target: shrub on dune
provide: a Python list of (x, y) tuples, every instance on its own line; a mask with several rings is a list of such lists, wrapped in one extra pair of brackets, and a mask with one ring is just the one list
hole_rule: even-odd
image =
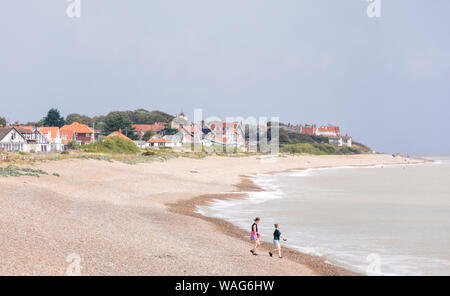
[(135, 154), (141, 151), (139, 149), (132, 141), (115, 137), (111, 137), (109, 138), (105, 138), (98, 142), (87, 145), (81, 147), (81, 151), (82, 150), (86, 152), (97, 153), (110, 153), (131, 154)]

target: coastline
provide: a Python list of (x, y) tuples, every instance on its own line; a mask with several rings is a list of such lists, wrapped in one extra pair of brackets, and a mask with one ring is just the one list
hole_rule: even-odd
[[(224, 200), (246, 198), (246, 192), (254, 192), (263, 191), (263, 189), (252, 181), (249, 176), (241, 176), (241, 182), (235, 185), (236, 192), (212, 195), (206, 195), (198, 196), (192, 199), (180, 201), (176, 203), (168, 204), (169, 210), (175, 213), (197, 218), (208, 222), (214, 224), (219, 231), (228, 236), (239, 239), (243, 241), (249, 242), (249, 233), (230, 222), (223, 219), (205, 216), (197, 212), (197, 206), (205, 205), (212, 201), (217, 199)], [(289, 247), (283, 247), (284, 259), (309, 267), (315, 273), (322, 276), (361, 276), (363, 275), (338, 266), (327, 263), (324, 259), (317, 256), (302, 253)], [(271, 243), (261, 241), (261, 247), (266, 253), (273, 247)], [(279, 173), (281, 172), (272, 172), (269, 174)]]
[[(228, 236), (248, 242), (248, 232), (233, 224), (221, 218), (210, 217), (203, 215), (197, 211), (197, 206), (204, 206), (215, 200), (220, 200), (241, 199), (247, 197), (247, 192), (260, 192), (265, 190), (254, 183), (250, 176), (246, 175), (240, 175), (241, 180), (238, 184), (234, 184), (235, 191), (221, 194), (215, 194), (201, 195), (188, 200), (184, 200), (173, 203), (166, 204), (171, 212), (197, 218), (208, 222), (214, 224), (219, 231)], [(325, 259), (318, 256), (303, 253), (292, 248), (284, 246), (283, 248), (284, 258), (286, 259), (306, 266), (319, 275), (324, 276), (364, 276), (364, 275), (339, 266), (327, 263)], [(318, 166), (320, 167), (302, 168), (292, 168), (279, 171), (271, 171), (263, 174), (270, 175), (312, 169), (316, 169), (339, 168), (339, 166)], [(387, 166), (402, 165), (404, 164), (380, 163), (381, 164), (363, 165), (353, 165), (345, 167), (366, 167)], [(415, 163), (409, 163), (406, 165), (416, 165), (434, 161), (421, 158), (414, 158)], [(267, 252), (273, 247), (271, 243), (261, 241), (261, 249)]]
[[(256, 157), (235, 158), (209, 157), (204, 159), (178, 158), (162, 162), (143, 163), (134, 165), (98, 160), (72, 159), (40, 163), (32, 167), (44, 170), (49, 173), (38, 178), (29, 176), (0, 178), (0, 251), (3, 255), (3, 263), (0, 267), (0, 275), (65, 275), (67, 266), (67, 255), (77, 253), (82, 259), (82, 275), (174, 275), (215, 276), (236, 275), (259, 276), (338, 275), (357, 275), (352, 272), (326, 263), (319, 258), (290, 249), (282, 263), (268, 256), (249, 256), (250, 243), (246, 232), (223, 220), (205, 217), (196, 212), (196, 206), (217, 198), (244, 198), (243, 192), (262, 190), (246, 176), (320, 167), (350, 166), (355, 165), (400, 164), (410, 160), (385, 155), (318, 156), (301, 155), (281, 157), (275, 162), (267, 162)], [(424, 162), (411, 159), (412, 163)]]

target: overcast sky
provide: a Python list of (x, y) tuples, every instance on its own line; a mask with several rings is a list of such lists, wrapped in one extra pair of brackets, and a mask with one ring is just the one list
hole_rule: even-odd
[(152, 0), (82, 0), (82, 17), (74, 20), (66, 16), (66, 0), (1, 0), (0, 5), (0, 115), (11, 121), (38, 121), (52, 107), (58, 108), (62, 114), (79, 113), (91, 116), (115, 110), (156, 109), (172, 113), (183, 111), (192, 117), (194, 108), (203, 108), (205, 116), (279, 116), (282, 122), (327, 124), (334, 123), (360, 141), (379, 151), (442, 154), (450, 154), (449, 118), (450, 102), (450, 0), (382, 0), (382, 18), (370, 19), (366, 14), (366, 0)]

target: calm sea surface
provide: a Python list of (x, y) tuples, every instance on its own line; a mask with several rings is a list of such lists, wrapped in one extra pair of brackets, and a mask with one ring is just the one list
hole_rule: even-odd
[(365, 273), (391, 275), (450, 275), (450, 157), (434, 157), (435, 162), (421, 165), (409, 165), (379, 166), (367, 168), (352, 168), (348, 167), (325, 169), (315, 169), (272, 175), (258, 175), (254, 177), (255, 182), (267, 191), (250, 193), (245, 200), (217, 201), (198, 209), (202, 214), (225, 219), (247, 230), (255, 216), (261, 216), (260, 230), (264, 241), (272, 241), (273, 223), (280, 223), (282, 232), (288, 239), (285, 245), (306, 253), (322, 256), (330, 263)]

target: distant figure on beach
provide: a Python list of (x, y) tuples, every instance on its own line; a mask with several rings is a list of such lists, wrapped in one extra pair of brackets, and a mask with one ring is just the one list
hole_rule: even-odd
[(258, 231), (258, 223), (260, 222), (260, 218), (258, 217), (257, 216), (254, 220), (254, 222), (252, 225), (251, 229), (251, 233), (250, 237), (253, 242), (254, 240), (254, 248), (251, 250), (250, 251), (252, 254), (256, 256), (257, 255), (256, 250), (260, 245), (260, 235)]
[(269, 251), (270, 258), (271, 256), (272, 258), (274, 250), (275, 251), (278, 251), (279, 258), (282, 258), (281, 253), (281, 252), (280, 238), (287, 242), (287, 239), (286, 238), (282, 236), (280, 229), (280, 224), (276, 224), (274, 225), (275, 229), (274, 234), (273, 233), (274, 238), (273, 242), (276, 248), (276, 249)]

